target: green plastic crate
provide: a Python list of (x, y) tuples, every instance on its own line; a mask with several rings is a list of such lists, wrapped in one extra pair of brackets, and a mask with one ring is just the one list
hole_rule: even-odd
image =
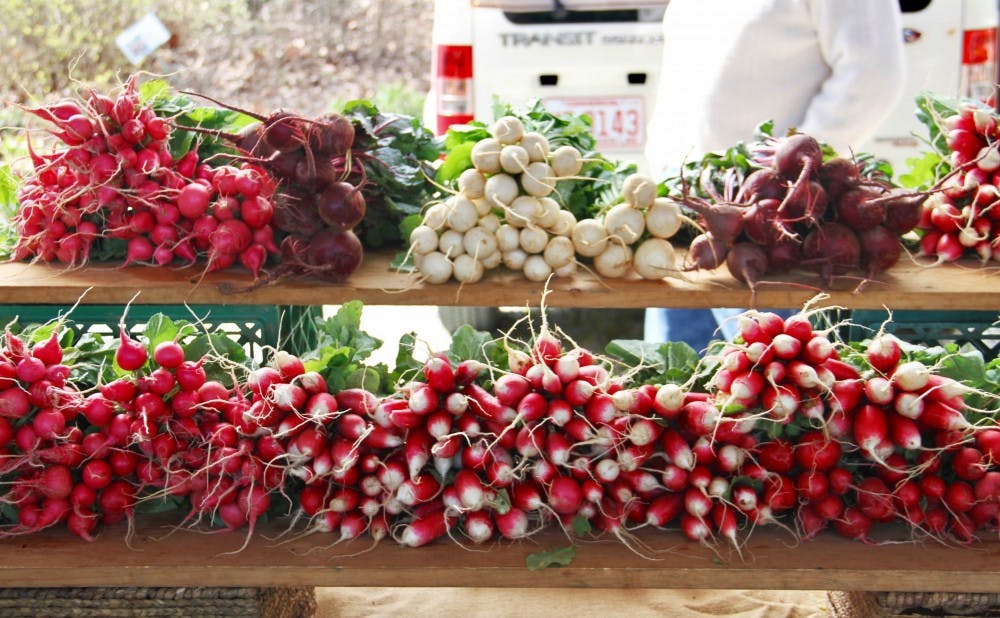
[[(905, 342), (929, 346), (950, 343), (973, 346), (980, 351), (988, 361), (1000, 355), (1000, 313), (987, 311), (949, 311), (905, 310), (892, 312), (891, 321), (885, 324), (884, 330), (895, 335)], [(844, 312), (842, 319), (849, 321), (841, 335), (848, 341), (862, 341), (880, 330), (890, 314), (884, 310), (854, 310)]]
[[(258, 361), (265, 360), (270, 348), (282, 349), (295, 354), (300, 354), (314, 347), (318, 339), (315, 318), (321, 315), (322, 307), (304, 306), (241, 305), (130, 305), (126, 317), (126, 326), (133, 335), (138, 334), (140, 325), (146, 324), (152, 315), (161, 313), (174, 320), (183, 320), (193, 323), (200, 320), (208, 331), (221, 331), (245, 348), (249, 357)], [(77, 305), (71, 313), (67, 323), (81, 334), (85, 332), (116, 335), (124, 306), (116, 304)], [(67, 313), (70, 309), (66, 305), (23, 304), (19, 305), (0, 305), (0, 324), (7, 324), (16, 318), (21, 324), (44, 323)]]

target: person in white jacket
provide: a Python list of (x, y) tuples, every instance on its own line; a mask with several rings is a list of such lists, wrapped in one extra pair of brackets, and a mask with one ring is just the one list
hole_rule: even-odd
[[(794, 128), (829, 144), (840, 154), (848, 156), (871, 136), (901, 96), (905, 80), (901, 16), (898, 0), (670, 0), (663, 18), (664, 47), (656, 103), (648, 128), (646, 154), (651, 173), (659, 180), (675, 172), (686, 162), (699, 160), (706, 152), (725, 150), (740, 141), (752, 141), (754, 128), (766, 119), (774, 121), (774, 135), (781, 135)], [(719, 326), (726, 338), (731, 338), (733, 310), (689, 310), (650, 309), (646, 315), (646, 339), (650, 341), (685, 341), (702, 350)]]

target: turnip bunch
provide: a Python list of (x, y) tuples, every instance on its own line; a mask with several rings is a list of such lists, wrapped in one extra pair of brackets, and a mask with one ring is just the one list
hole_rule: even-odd
[(681, 228), (684, 219), (678, 201), (658, 196), (659, 186), (645, 174), (632, 173), (623, 180), (619, 201), (608, 206), (595, 217), (582, 219), (575, 224), (570, 234), (576, 255), (591, 259), (595, 271), (603, 277), (618, 278), (636, 274), (645, 279), (658, 279), (677, 274), (679, 270), (673, 246), (669, 241)]
[[(940, 262), (952, 262), (966, 256), (976, 256), (982, 263), (1000, 258), (1000, 214), (997, 207), (1000, 202), (1000, 146), (996, 112), (982, 103), (970, 101), (952, 101), (930, 95), (923, 95), (917, 99), (919, 115), (929, 132), (928, 142), (934, 151), (917, 160), (908, 178), (911, 182), (934, 186), (942, 189), (930, 196), (924, 204), (918, 228), (920, 232), (920, 254), (935, 257)], [(921, 177), (920, 171), (933, 170), (933, 177)]]
[(564, 145), (552, 150), (548, 138), (540, 132), (527, 130), (519, 116), (509, 115), (498, 118), (486, 136), (472, 144), (470, 154), (472, 168), (465, 169), (457, 179), (457, 193), (428, 207), (421, 222), (410, 234), (410, 250), (419, 271), (432, 283), (441, 283), (453, 278), (466, 284), (480, 280), (485, 271), (503, 264), (513, 270), (520, 270), (531, 280), (542, 281), (552, 274), (566, 276), (574, 272), (576, 265), (568, 235), (576, 219), (571, 212), (561, 207), (553, 197), (557, 181), (578, 174), (582, 164), (581, 155), (573, 146)]
[(573, 177), (580, 171), (581, 155), (573, 146), (564, 145), (553, 150), (546, 136), (536, 131), (527, 131), (519, 116), (509, 115), (497, 119), (488, 135), (471, 145), (471, 167), (463, 171), (457, 180), (458, 193), (428, 207), (421, 223), (410, 233), (410, 249), (418, 269), (431, 283), (442, 283), (452, 278), (464, 283), (473, 283), (482, 278), (484, 272), (501, 264), (513, 270), (520, 270), (532, 281), (543, 281), (551, 275), (566, 276), (575, 271), (576, 263), (568, 236), (576, 219), (570, 211), (562, 208), (553, 196), (557, 181)]

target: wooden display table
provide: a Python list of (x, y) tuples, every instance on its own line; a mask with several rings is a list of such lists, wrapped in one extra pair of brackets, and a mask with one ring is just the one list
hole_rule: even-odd
[[(530, 572), (524, 563), (528, 554), (569, 544), (559, 530), (548, 530), (523, 543), (464, 548), (448, 538), (419, 549), (403, 548), (390, 539), (373, 548), (369, 539), (331, 546), (333, 537), (316, 535), (280, 545), (268, 540), (279, 531), (260, 528), (245, 549), (238, 551), (245, 538), (242, 533), (176, 532), (166, 540), (150, 540), (166, 531), (141, 521), (143, 527), (127, 545), (124, 527), (105, 529), (94, 543), (86, 543), (62, 529), (0, 541), (0, 587), (166, 587), (423, 586), (802, 589), (882, 591), (1000, 592), (1000, 540), (994, 538), (966, 547), (947, 546), (931, 541), (867, 545), (828, 533), (798, 545), (788, 532), (762, 528), (754, 530), (740, 555), (727, 549), (715, 552), (678, 534), (644, 530), (638, 537), (658, 552), (653, 559), (638, 556), (616, 539), (580, 543), (571, 565)], [(422, 285), (416, 275), (391, 271), (389, 254), (370, 254), (349, 281), (340, 286), (306, 278), (290, 279), (246, 293), (224, 293), (219, 286), (246, 287), (252, 279), (240, 271), (213, 273), (201, 278), (197, 269), (95, 266), (73, 271), (45, 265), (0, 264), (0, 302), (12, 304), (187, 304), (333, 305), (357, 299), (369, 305), (538, 306), (542, 298), (551, 307), (610, 308), (748, 306), (751, 293), (724, 270), (692, 274), (684, 281), (607, 280), (585, 273), (545, 284), (527, 281), (520, 275), (496, 270), (476, 285)], [(994, 271), (972, 263), (929, 267), (910, 262), (901, 264), (859, 293), (853, 291), (858, 280), (846, 280), (821, 303), (855, 309), (1000, 310), (1000, 280)], [(763, 285), (756, 298), (759, 307), (799, 307), (819, 292), (801, 284), (815, 278), (789, 276), (780, 284)]]

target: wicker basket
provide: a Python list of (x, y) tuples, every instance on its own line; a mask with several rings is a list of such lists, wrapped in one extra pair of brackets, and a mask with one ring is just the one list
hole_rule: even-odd
[(14, 588), (0, 589), (0, 616), (7, 618), (55, 618), (84, 617), (107, 618), (130, 617), (151, 618), (170, 617), (215, 618), (307, 618), (315, 615), (316, 605), (314, 589), (310, 587), (278, 588), (123, 588), (81, 587), (77, 588)]
[(838, 591), (828, 593), (833, 615), (837, 618), (904, 618), (932, 616), (943, 617), (1000, 617), (1000, 594), (992, 593), (871, 592), (849, 592)]

